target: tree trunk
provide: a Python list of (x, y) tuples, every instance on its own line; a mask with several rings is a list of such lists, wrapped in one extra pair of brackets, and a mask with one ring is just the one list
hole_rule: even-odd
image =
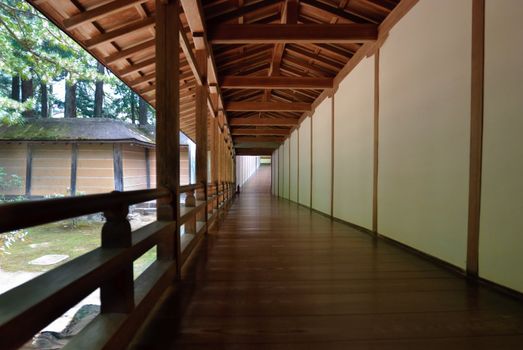
[[(95, 91), (94, 104), (94, 117), (97, 118), (102, 118), (103, 116), (103, 104), (104, 96), (103, 85), (103, 81), (96, 81)], [(105, 70), (105, 68), (101, 63), (97, 63), (97, 72), (100, 74), (104, 74)]]
[(20, 77), (17, 75), (12, 77), (12, 85), (11, 98), (16, 101), (20, 101)]
[(143, 98), (139, 97), (139, 124), (140, 126), (144, 126), (148, 124), (147, 116), (148, 112), (147, 108), (147, 104), (145, 100)]
[(134, 95), (131, 94), (131, 118), (132, 124), (135, 124), (135, 99)]
[[(24, 102), (33, 97), (34, 92), (33, 89), (33, 82), (32, 78), (27, 80), (22, 80), (22, 96), (21, 101)], [(28, 110), (22, 113), (25, 118), (34, 117), (34, 111), (32, 110)]]
[(40, 89), (41, 95), (40, 94), (41, 100), (41, 117), (46, 119), (49, 115), (48, 108), (48, 89), (46, 83), (42, 82), (40, 85)]
[(72, 84), (66, 82), (65, 95), (65, 100), (64, 117), (67, 118), (76, 118), (77, 116), (76, 105), (76, 83)]

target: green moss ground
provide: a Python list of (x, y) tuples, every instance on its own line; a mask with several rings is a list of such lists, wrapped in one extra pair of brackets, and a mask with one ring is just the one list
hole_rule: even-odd
[[(56, 267), (92, 250), (100, 246), (101, 240), (101, 228), (103, 223), (98, 221), (78, 220), (75, 225), (69, 220), (27, 229), (28, 233), (25, 237), (23, 241), (17, 241), (6, 251), (11, 254), (0, 254), (0, 269), (9, 272), (25, 271), (32, 272), (44, 272)], [(28, 262), (47, 254), (59, 254), (68, 255), (69, 258), (57, 264), (45, 266), (32, 265)], [(156, 252), (153, 248), (134, 262), (134, 275), (137, 276), (151, 263), (156, 259)]]

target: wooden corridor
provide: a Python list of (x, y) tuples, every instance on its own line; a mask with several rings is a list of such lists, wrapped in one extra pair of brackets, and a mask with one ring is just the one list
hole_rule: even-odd
[(289, 202), (264, 193), (243, 193), (238, 197), (218, 230), (208, 235), (179, 288), (168, 296), (153, 319), (130, 347), (136, 349), (429, 349), (520, 349), (523, 342), (523, 304), (486, 288), (471, 285), (457, 275), (385, 241), (375, 240), (369, 235)]

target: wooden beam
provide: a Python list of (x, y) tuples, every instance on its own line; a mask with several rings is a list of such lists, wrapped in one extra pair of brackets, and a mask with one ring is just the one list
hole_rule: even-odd
[(235, 144), (239, 143), (252, 142), (272, 142), (279, 143), (284, 141), (286, 137), (270, 136), (250, 137), (239, 136), (233, 138)]
[(204, 68), (206, 71), (207, 67), (206, 65), (208, 63), (206, 61), (205, 64), (200, 64), (200, 66), (196, 63), (196, 59), (193, 53), (192, 48), (186, 35), (182, 27), (179, 32), (181, 47), (183, 52), (191, 70), (196, 80), (198, 85), (202, 85), (202, 74), (201, 72)]
[(144, 3), (149, 0), (117, 0), (81, 13), (73, 16), (64, 20), (63, 24), (66, 30), (71, 30), (83, 24), (93, 22), (101, 18), (108, 16), (112, 14), (135, 6)]
[(87, 49), (91, 50), (101, 45), (118, 39), (124, 36), (130, 35), (137, 31), (153, 27), (155, 24), (155, 17), (149, 17), (142, 20), (120, 28), (97, 36), (84, 42)]
[(208, 39), (213, 44), (241, 44), (245, 43), (250, 44), (285, 43), (362, 43), (376, 41), (378, 34), (378, 26), (374, 24), (264, 24), (223, 24), (213, 27), (208, 33)]
[(255, 76), (224, 76), (221, 82), (221, 88), (240, 89), (263, 89), (267, 88), (274, 89), (331, 89), (333, 86), (333, 78), (295, 77), (275, 76), (271, 77)]
[(231, 118), (229, 122), (230, 126), (246, 126), (250, 125), (257, 126), (297, 126), (299, 120), (292, 118), (264, 118), (254, 117), (252, 118)]
[(289, 111), (302, 112), (311, 111), (311, 104), (307, 103), (294, 102), (290, 103), (280, 102), (245, 102), (242, 101), (238, 102), (227, 102), (225, 105), (225, 111), (261, 111), (259, 112), (267, 111)]
[(237, 128), (232, 130), (232, 134), (233, 136), (238, 135), (274, 135), (287, 136), (291, 133), (289, 129), (272, 129), (268, 128), (264, 129), (239, 129)]
[(242, 156), (246, 156), (248, 155), (252, 156), (271, 155), (274, 150), (274, 148), (235, 148), (236, 155)]

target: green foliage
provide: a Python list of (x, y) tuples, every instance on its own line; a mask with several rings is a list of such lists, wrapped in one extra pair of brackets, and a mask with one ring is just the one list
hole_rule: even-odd
[[(39, 97), (41, 93), (39, 86), (43, 83), (51, 87), (53, 83), (65, 80), (71, 83), (77, 83), (77, 114), (81, 117), (94, 117), (94, 94), (96, 81), (102, 81), (106, 87), (103, 111), (104, 116), (130, 121), (133, 119), (131, 103), (134, 99), (136, 121), (137, 117), (138, 97), (134, 92), (112, 74), (102, 74), (97, 71), (97, 61), (74, 41), (25, 1), (15, 0), (1, 0), (0, 5), (0, 122), (7, 123), (13, 123), (19, 121), (22, 112), (29, 110), (41, 108)], [(31, 102), (21, 104), (11, 100), (11, 76), (19, 76), (24, 80), (33, 79), (34, 88), (39, 90)], [(52, 109), (64, 110), (63, 96), (58, 97), (53, 94), (52, 88), (49, 88), (48, 97)]]
[(0, 166), (0, 201), (6, 200), (3, 197), (3, 193), (10, 190), (18, 189), (22, 187), (22, 178), (19, 176), (15, 174), (8, 174), (4, 168)]

